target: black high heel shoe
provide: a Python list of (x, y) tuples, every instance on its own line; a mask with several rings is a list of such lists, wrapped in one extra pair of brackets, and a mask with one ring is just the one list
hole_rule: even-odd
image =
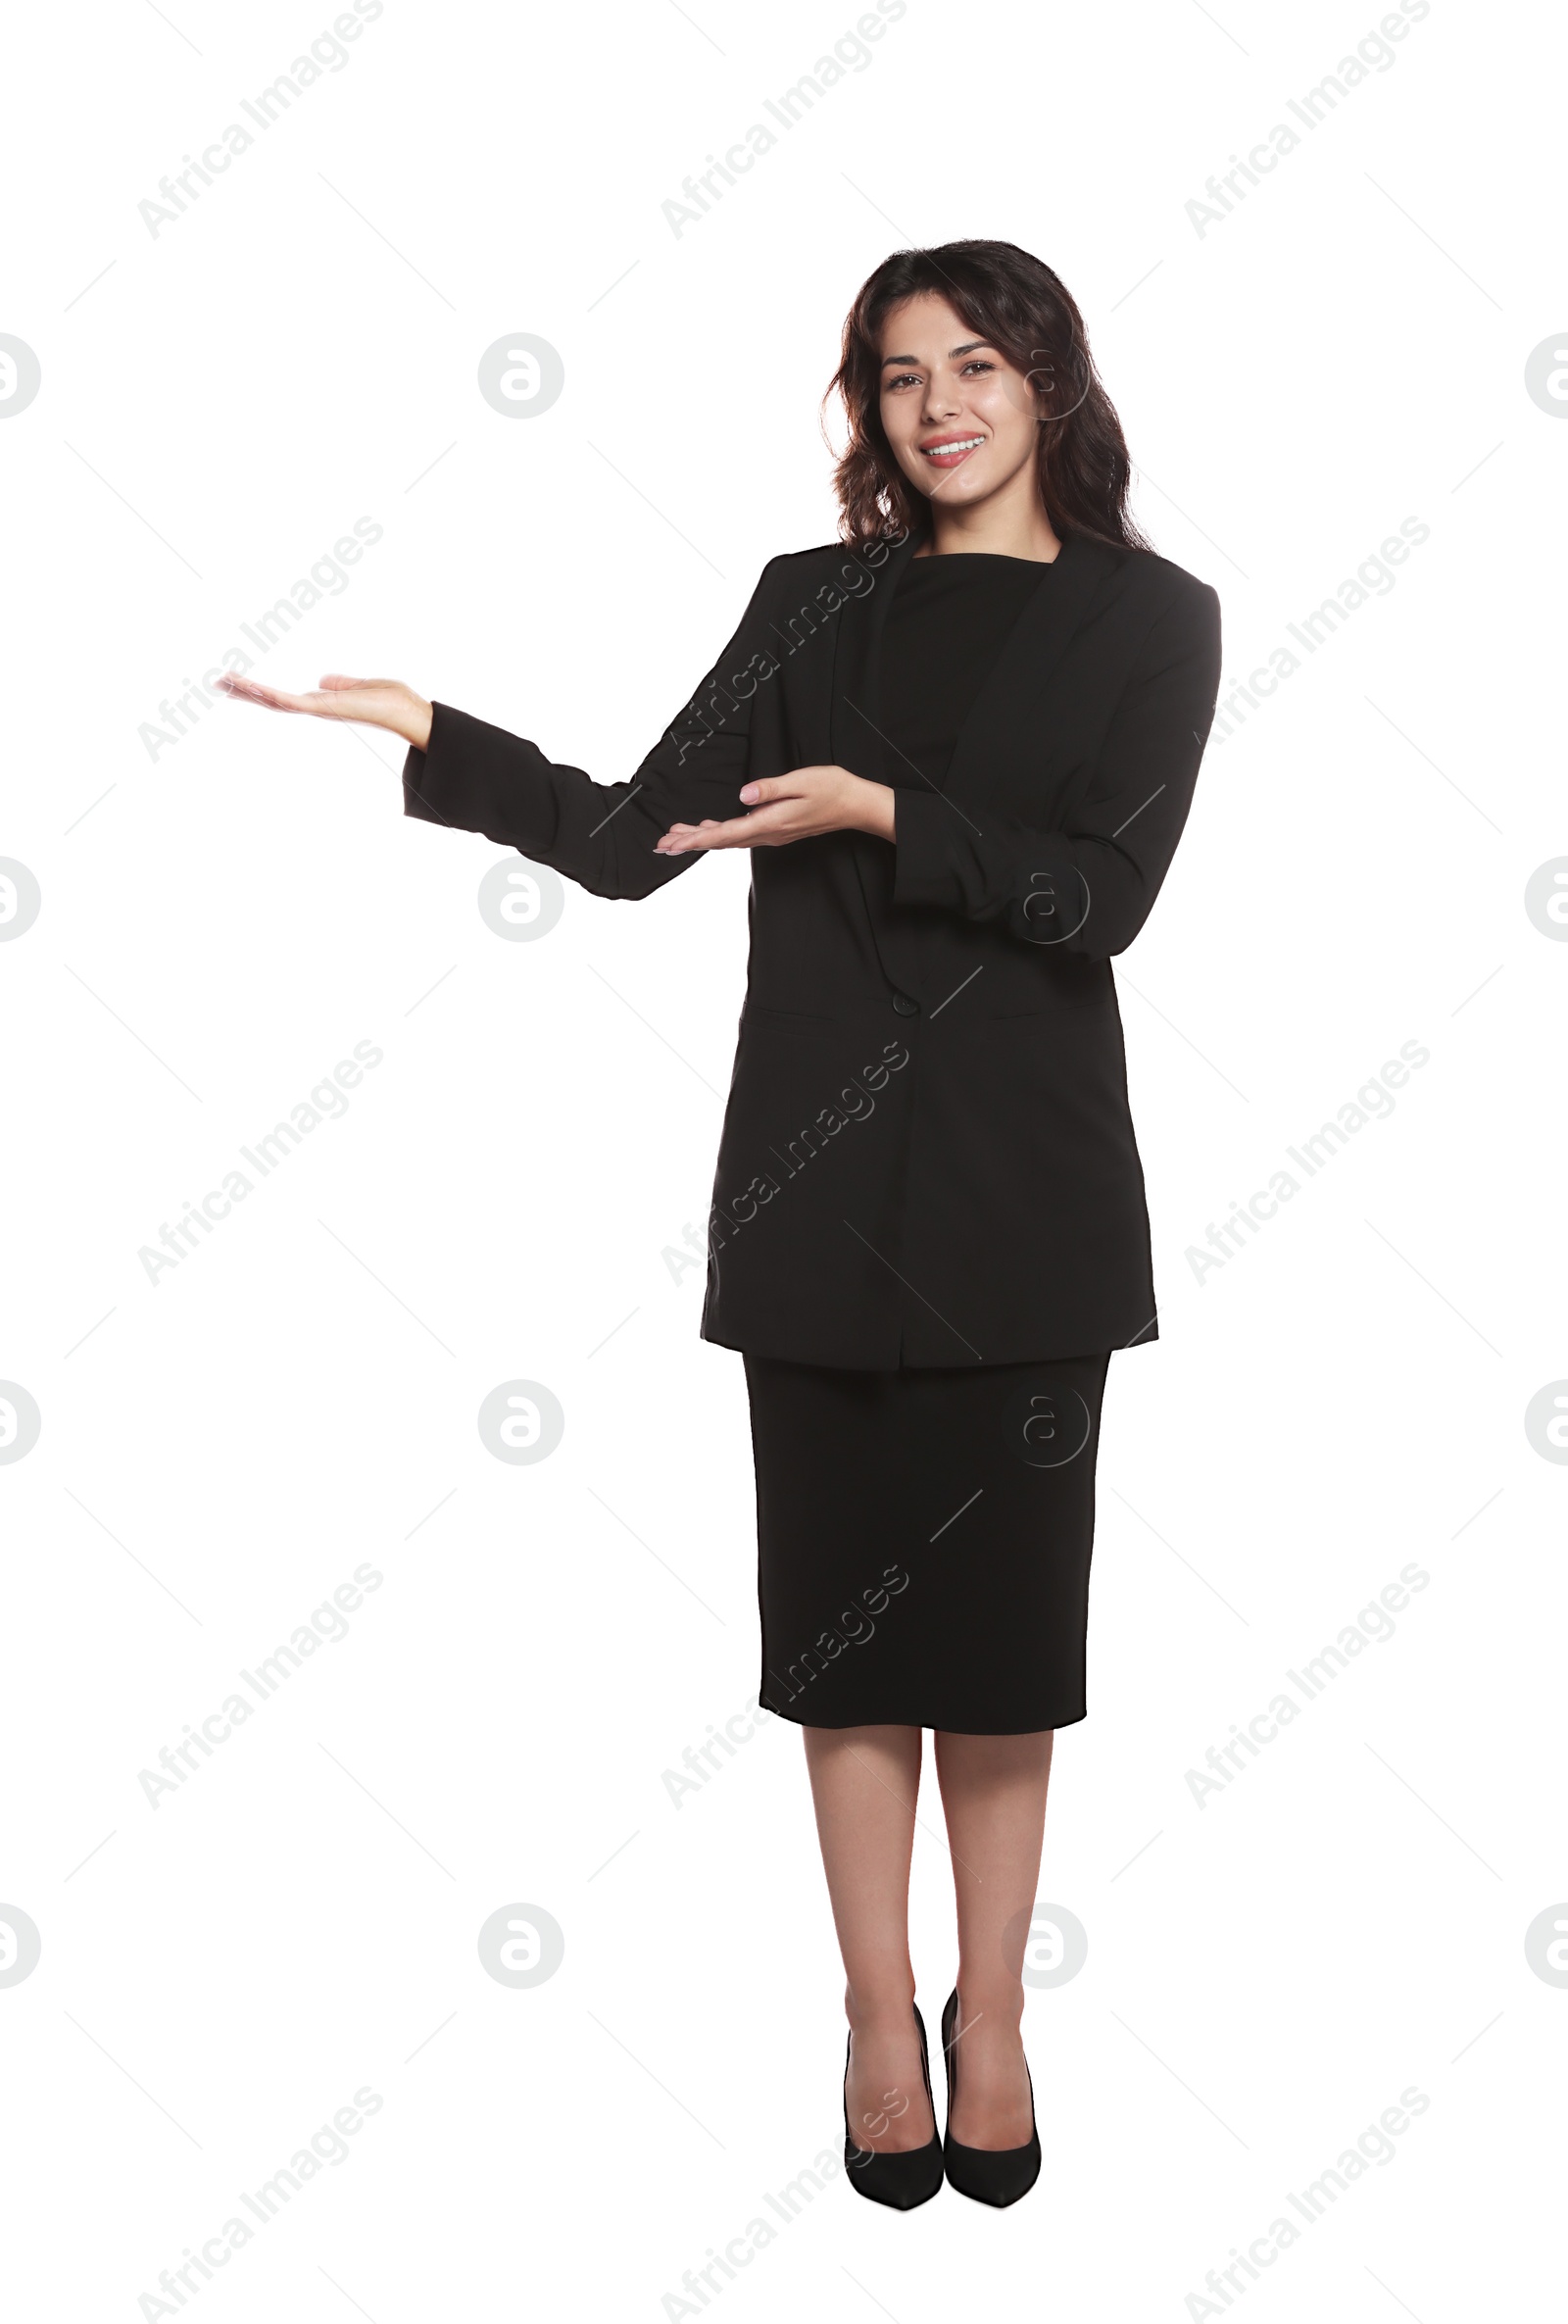
[[(943, 2144), (946, 2178), (955, 2189), (976, 2200), (1001, 2208), (1012, 2204), (1032, 2188), (1041, 2172), (1042, 2151), (1034, 2115), (1031, 2075), (1031, 2136), (1024, 2146), (1006, 2150), (983, 2150), (960, 2145), (947, 2131)], [(941, 2026), (947, 2079), (948, 2108), (951, 2117), (955, 2080), (954, 2048), (959, 1997), (956, 1988), (943, 2011)]]
[[(932, 2140), (921, 2149), (884, 2152), (857, 2148), (850, 2131), (847, 2107), (847, 2085), (853, 2033), (847, 2043), (845, 2096), (845, 2159), (847, 2176), (856, 2192), (866, 2199), (905, 2211), (929, 2200), (942, 2187), (944, 2176), (944, 2153), (941, 2136), (934, 2128)], [(935, 2124), (925, 2030), (917, 2005), (913, 2010), (920, 2041), (922, 2078)]]

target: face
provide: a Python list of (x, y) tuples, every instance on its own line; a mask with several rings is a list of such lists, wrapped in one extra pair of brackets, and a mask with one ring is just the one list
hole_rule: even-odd
[(1035, 462), (1038, 436), (1037, 400), (1026, 378), (1000, 350), (980, 339), (945, 298), (933, 293), (912, 298), (890, 314), (882, 331), (880, 412), (888, 441), (905, 474), (921, 494), (948, 507), (977, 504), (1012, 486)]

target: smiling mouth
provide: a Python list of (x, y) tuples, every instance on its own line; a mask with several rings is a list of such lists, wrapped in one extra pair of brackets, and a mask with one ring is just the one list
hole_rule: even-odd
[(923, 458), (932, 465), (944, 468), (954, 468), (983, 444), (986, 439), (980, 435), (965, 437), (940, 440), (920, 448)]

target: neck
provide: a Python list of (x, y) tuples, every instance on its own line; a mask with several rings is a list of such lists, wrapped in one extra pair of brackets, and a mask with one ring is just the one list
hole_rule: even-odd
[(1042, 562), (1054, 562), (1062, 543), (1040, 505), (1032, 460), (1003, 490), (971, 506), (946, 507), (935, 494), (931, 499), (932, 539), (927, 547), (915, 554), (951, 555), (984, 553)]

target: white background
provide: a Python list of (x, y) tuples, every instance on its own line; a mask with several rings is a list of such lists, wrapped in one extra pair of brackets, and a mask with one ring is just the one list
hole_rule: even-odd
[[(98, 4), (14, 25), (5, 167), (10, 261), (0, 326), (37, 352), (42, 391), (2, 427), (7, 736), (0, 848), (42, 885), (36, 924), (0, 952), (9, 1132), (0, 1373), (37, 1400), (40, 1440), (1, 1475), (6, 1814), (0, 1896), (42, 1932), (37, 1968), (0, 1993), (9, 2312), (43, 2319), (129, 2318), (359, 2089), (383, 2101), (346, 2150), (184, 2303), (215, 2320), (678, 2315), (681, 2278), (761, 2216), (776, 2238), (701, 2299), (727, 2316), (942, 2319), (1009, 2302), (1083, 2319), (1217, 2314), (1192, 2297), (1412, 2086), (1428, 2109), (1233, 2305), (1285, 2319), (1540, 2313), (1561, 2198), (1565, 1992), (1531, 1970), (1524, 1931), (1568, 1893), (1560, 1782), (1563, 1468), (1531, 1449), (1524, 1408), (1567, 1369), (1559, 1180), (1564, 948), (1530, 923), (1526, 880), (1567, 848), (1552, 668), (1566, 426), (1525, 393), (1530, 352), (1561, 332), (1559, 36), (1543, 14), (1440, 1), (1311, 133), (1287, 110), (1378, 25), (1369, 4), (907, 12), (725, 198), (676, 235), (661, 209), (854, 25), (852, 7), (542, 10), (394, 1), (281, 121), (156, 235), (137, 210), (331, 23), (331, 7)], [(764, 2200), (841, 2142), (842, 1988), (797, 1736), (770, 1718), (677, 1807), (662, 1777), (756, 1687), (755, 1516), (740, 1359), (697, 1340), (702, 1275), (662, 1256), (705, 1211), (745, 971), (745, 859), (717, 859), (635, 910), (570, 891), (547, 939), (503, 942), (475, 908), (490, 844), (401, 818), (395, 744), (223, 705), (153, 757), (137, 731), (365, 516), (383, 537), (265, 662), (267, 676), (395, 673), (611, 780), (627, 775), (726, 638), (765, 558), (834, 535), (817, 407), (855, 288), (896, 246), (1011, 238), (1054, 265), (1078, 299), (1140, 469), (1136, 508), (1161, 551), (1219, 589), (1229, 690), (1410, 517), (1431, 538), (1205, 762), (1186, 838), (1148, 930), (1119, 968), (1163, 1337), (1112, 1363), (1101, 1459), (1089, 1718), (1059, 1743), (1040, 1896), (1085, 1924), (1087, 1965), (1026, 2014), (1047, 2165), (1035, 2195), (996, 2216), (951, 2194), (904, 2218), (828, 2184), (785, 2226)], [(363, 1040), (384, 1052), (350, 1101), (155, 1287), (137, 1255)], [(1431, 1062), (1242, 1252), (1199, 1281), (1186, 1255), (1408, 1040)], [(384, 1577), (347, 1625), (156, 1807), (137, 1779), (366, 1561)], [(1395, 1625), (1202, 1806), (1186, 1778), (1412, 1562), (1431, 1578)], [(952, 1889), (929, 1777), (914, 1863), (915, 1958), (930, 2025), (953, 1979)], [(520, 330), (561, 350), (566, 390), (548, 414), (503, 419), (476, 392), (481, 352)], [(564, 1441), (537, 1466), (496, 1461), (474, 1426), (481, 1397), (520, 1377), (560, 1397)], [(520, 1992), (484, 1973), (478, 1929), (509, 1903), (542, 1906), (565, 1934), (560, 1971)], [(1200, 234), (1185, 206), (1282, 121), (1301, 145)]]

